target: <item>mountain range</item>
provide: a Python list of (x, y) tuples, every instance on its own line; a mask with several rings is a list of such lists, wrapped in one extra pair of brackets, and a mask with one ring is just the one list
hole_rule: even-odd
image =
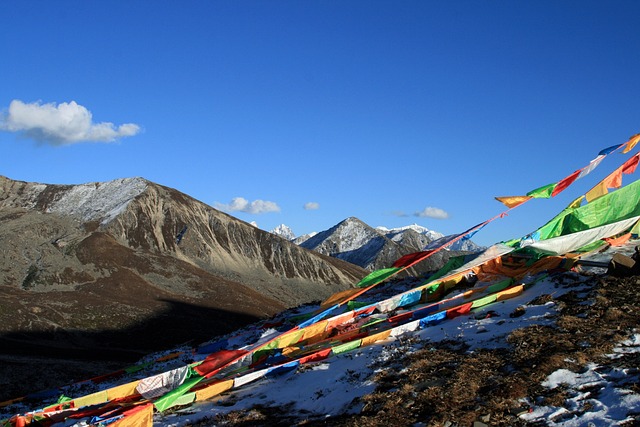
[[(390, 266), (403, 255), (424, 250), (426, 246), (446, 240), (451, 237), (415, 224), (399, 228), (372, 227), (355, 217), (349, 217), (327, 230), (298, 237), (293, 232), (289, 227), (283, 224), (270, 231), (305, 248), (355, 264), (369, 271), (385, 268)], [(462, 252), (480, 252), (481, 247), (469, 240), (455, 242), (449, 247), (450, 251), (442, 251), (435, 254), (417, 266), (413, 267), (412, 274), (417, 274), (435, 270), (441, 267), (451, 255), (456, 255)]]

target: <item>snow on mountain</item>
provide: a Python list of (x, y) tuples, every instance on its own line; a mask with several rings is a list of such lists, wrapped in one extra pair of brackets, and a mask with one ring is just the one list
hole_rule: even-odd
[(357, 250), (368, 244), (373, 239), (380, 237), (370, 227), (355, 217), (349, 217), (330, 229), (323, 232), (318, 233), (302, 245), (306, 247), (312, 246), (326, 239), (330, 235), (334, 240), (327, 249), (329, 253), (324, 253), (333, 256), (337, 254)]
[[(443, 234), (414, 223), (403, 227), (391, 228), (380, 226), (374, 228), (354, 217), (349, 217), (333, 227), (327, 230), (297, 237), (289, 227), (283, 224), (273, 229), (271, 233), (278, 235), (302, 247), (355, 264), (369, 270), (373, 270), (388, 267), (397, 259), (406, 254), (421, 251), (434, 242), (444, 242), (446, 238)], [(467, 240), (457, 242), (445, 249), (456, 251), (479, 252), (482, 248), (471, 241)], [(435, 256), (431, 261), (418, 268), (425, 271), (429, 271), (442, 265), (449, 256), (445, 253)]]
[(296, 237), (292, 229), (284, 224), (282, 224), (269, 231), (273, 234), (274, 234), (278, 235), (287, 240), (291, 241), (295, 239)]
[[(374, 228), (354, 217), (350, 217), (328, 230), (315, 234), (313, 237), (295, 242), (303, 247), (353, 263), (371, 271), (388, 267), (400, 257), (409, 253), (421, 251), (435, 240), (444, 238), (443, 234), (415, 224), (397, 228), (389, 228), (381, 226)], [(419, 265), (413, 273), (431, 271), (440, 267), (449, 257), (448, 251), (442, 251)], [(465, 251), (476, 252), (482, 248), (469, 241), (457, 243), (447, 249), (455, 251)]]
[[(318, 233), (300, 244), (300, 246), (320, 253), (347, 261), (367, 269), (376, 269), (381, 267), (380, 255), (392, 252), (392, 256), (396, 259), (400, 256), (396, 243), (390, 241), (374, 229), (355, 217), (349, 217), (328, 230)], [(384, 258), (384, 264), (388, 263), (390, 259)]]
[(380, 231), (387, 236), (391, 235), (395, 236), (399, 235), (408, 230), (412, 230), (418, 233), (427, 237), (431, 241), (444, 237), (442, 233), (432, 230), (414, 223), (410, 225), (402, 227), (394, 228), (390, 229), (383, 226), (376, 227), (376, 229)]
[(318, 234), (317, 232), (313, 232), (296, 237), (295, 233), (293, 232), (291, 228), (284, 224), (281, 224), (270, 231), (270, 233), (278, 235), (281, 237), (286, 239), (295, 244), (299, 246), (304, 242)]
[[(388, 237), (395, 241), (399, 241), (406, 230), (412, 230), (427, 237), (428, 241), (425, 246), (436, 247), (440, 245), (455, 236), (453, 235), (444, 236), (444, 234), (428, 229), (417, 224), (413, 224), (408, 226), (390, 229), (380, 226), (376, 228), (384, 233)], [(477, 252), (485, 248), (478, 245), (470, 240), (459, 240), (446, 249), (451, 250), (458, 251)]]
[[(426, 234), (421, 234), (413, 227), (407, 227), (403, 230), (396, 229), (374, 228), (366, 224), (357, 218), (350, 217), (329, 229), (319, 233), (299, 244), (302, 247), (355, 264), (370, 271), (389, 267), (399, 258), (409, 253), (422, 251), (420, 250), (431, 241)], [(419, 274), (429, 271), (437, 270), (447, 261), (449, 254), (443, 251), (413, 267), (411, 274)], [(427, 230), (423, 228), (419, 231)]]
[(8, 207), (13, 205), (33, 210), (39, 204), (44, 204), (46, 213), (56, 213), (62, 215), (75, 217), (82, 221), (92, 221), (99, 220), (102, 224), (106, 224), (113, 220), (118, 214), (124, 211), (131, 201), (141, 194), (148, 188), (149, 182), (142, 178), (128, 178), (118, 179), (106, 182), (98, 182), (76, 185), (51, 185), (14, 181), (4, 177), (0, 177), (0, 185), (3, 189), (3, 204)]
[(474, 252), (478, 252), (486, 248), (485, 247), (478, 245), (471, 240), (461, 240), (456, 242), (451, 245), (450, 250), (459, 251)]
[(83, 221), (100, 220), (103, 225), (108, 223), (127, 207), (134, 198), (144, 192), (148, 185), (147, 181), (141, 178), (123, 178), (101, 183), (91, 183), (73, 186), (70, 190), (62, 193), (60, 198), (52, 202), (47, 212), (80, 217)]
[(295, 244), (300, 245), (304, 242), (318, 234), (317, 232), (310, 232), (312, 233), (305, 234), (297, 237), (292, 240), (291, 241)]

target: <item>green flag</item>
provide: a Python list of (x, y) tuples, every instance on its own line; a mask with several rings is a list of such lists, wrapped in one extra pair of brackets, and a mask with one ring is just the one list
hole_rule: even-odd
[(558, 183), (552, 183), (539, 188), (533, 190), (527, 193), (526, 195), (534, 198), (550, 198), (557, 184)]
[(379, 283), (392, 276), (400, 270), (400, 268), (392, 267), (374, 271), (362, 279), (356, 286), (362, 288), (363, 288)]

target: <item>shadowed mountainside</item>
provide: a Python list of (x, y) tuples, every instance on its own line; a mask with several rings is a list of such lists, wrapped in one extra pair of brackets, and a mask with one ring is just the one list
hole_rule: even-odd
[[(184, 344), (195, 346), (219, 334), (225, 334), (258, 320), (255, 316), (168, 300), (161, 300), (162, 308), (154, 315), (139, 322), (133, 322), (126, 326), (101, 330), (63, 329), (8, 332), (0, 335), (0, 402), (9, 399), (110, 373), (134, 364), (147, 354)], [(184, 336), (190, 337), (187, 343)], [(33, 389), (35, 383), (39, 389)]]

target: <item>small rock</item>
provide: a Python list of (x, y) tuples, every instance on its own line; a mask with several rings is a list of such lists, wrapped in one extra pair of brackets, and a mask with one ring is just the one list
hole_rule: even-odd
[(522, 306), (518, 306), (509, 316), (512, 318), (520, 317), (520, 316), (524, 315), (526, 311), (524, 307)]

